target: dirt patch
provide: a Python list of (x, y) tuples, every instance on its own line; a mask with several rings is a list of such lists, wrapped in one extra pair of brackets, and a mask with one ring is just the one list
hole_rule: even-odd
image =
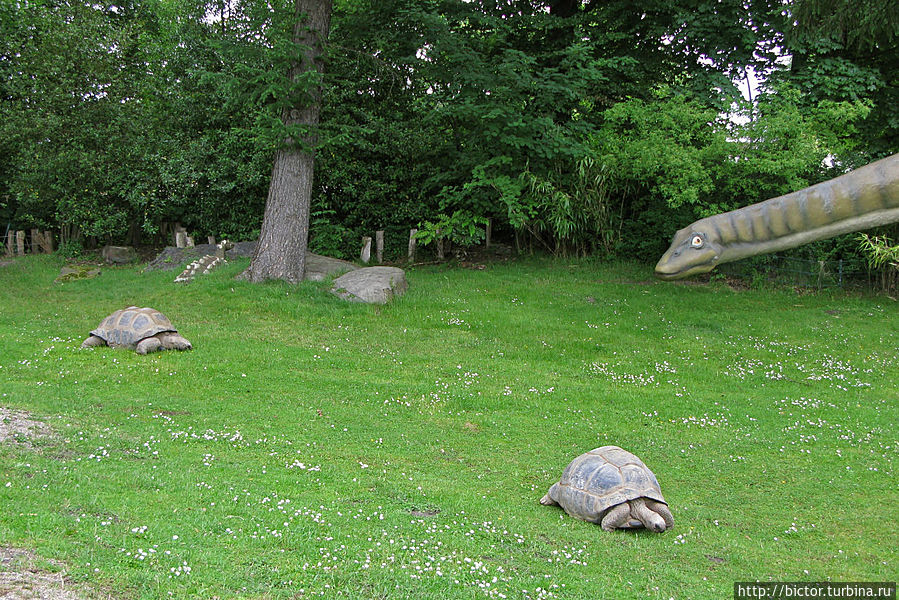
[(165, 416), (189, 416), (193, 414), (189, 411), (179, 410), (159, 410), (154, 414)]
[[(7, 600), (83, 600), (97, 597), (79, 589), (67, 580), (62, 562), (41, 560), (32, 553), (23, 549), (0, 547), (0, 598)], [(58, 571), (52, 572), (39, 568), (41, 564), (50, 566)]]
[[(100, 597), (87, 588), (76, 586), (67, 578), (64, 564), (54, 560), (44, 560), (27, 550), (0, 546), (0, 600), (81, 600)], [(0, 443), (31, 449), (35, 440), (57, 438), (55, 431), (46, 423), (32, 419), (29, 412), (0, 407)]]
[(11, 443), (21, 447), (29, 448), (33, 447), (32, 441), (39, 439), (51, 439), (56, 437), (55, 431), (46, 423), (32, 419), (30, 413), (11, 409), (0, 406), (0, 443)]

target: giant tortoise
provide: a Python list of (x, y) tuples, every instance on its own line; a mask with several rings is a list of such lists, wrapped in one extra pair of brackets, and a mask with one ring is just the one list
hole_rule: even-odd
[(141, 354), (167, 349), (187, 350), (193, 348), (188, 340), (179, 335), (169, 319), (157, 310), (147, 307), (141, 308), (131, 306), (117, 311), (106, 317), (82, 344), (82, 348), (107, 345), (114, 348), (132, 349)]
[(604, 446), (590, 451), (574, 459), (565, 469), (559, 482), (551, 486), (548, 492), (539, 502), (544, 505), (559, 505), (571, 516), (590, 522), (599, 523), (604, 530), (611, 531), (617, 528), (645, 527), (656, 532), (662, 532), (673, 527), (673, 517), (663, 497), (656, 477), (639, 458), (617, 446)]

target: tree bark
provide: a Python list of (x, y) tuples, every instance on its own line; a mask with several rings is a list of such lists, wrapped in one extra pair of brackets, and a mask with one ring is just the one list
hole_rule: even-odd
[[(316, 142), (315, 129), (318, 124), (322, 89), (317, 85), (309, 91), (305, 105), (289, 108), (282, 115), (282, 120), (286, 126), (303, 125), (310, 132), (301, 143), (289, 138), (275, 155), (269, 191), (258, 244), (249, 267), (240, 277), (254, 283), (277, 278), (294, 284), (303, 280), (305, 269), (305, 259), (308, 241), (310, 204), (313, 185), (314, 147)], [(292, 39), (304, 49), (301, 61), (290, 67), (290, 78), (296, 82), (307, 72), (322, 70), (321, 57), (323, 44), (329, 33), (332, 0), (295, 0), (296, 23)]]

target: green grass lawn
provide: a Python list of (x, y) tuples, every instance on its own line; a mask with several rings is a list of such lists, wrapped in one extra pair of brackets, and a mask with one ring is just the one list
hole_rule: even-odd
[[(433, 266), (408, 271), (409, 293), (385, 307), (346, 303), (327, 293), (326, 283), (249, 285), (232, 279), (247, 263), (235, 261), (189, 285), (173, 284), (174, 272), (141, 273), (138, 268), (107, 268), (98, 279), (53, 283), (63, 261), (54, 257), (28, 257), (0, 269), (0, 406), (27, 411), (59, 432), (58, 438), (0, 446), (0, 545), (31, 549), (42, 557), (64, 561), (69, 577), (118, 598), (585, 598), (731, 598), (735, 581), (896, 581), (899, 563), (895, 530), (899, 492), (894, 464), (899, 458), (899, 310), (892, 299), (835, 292), (807, 296), (788, 290), (734, 291), (722, 284), (688, 285), (652, 281), (649, 267), (570, 261), (497, 264), (480, 271)], [(675, 529), (660, 535), (635, 530), (609, 533), (537, 502), (574, 456), (609, 443), (633, 451), (656, 473), (675, 518)], [(156, 307), (170, 317), (195, 350), (142, 355), (105, 348), (81, 350), (79, 344), (107, 313), (131, 304)]]

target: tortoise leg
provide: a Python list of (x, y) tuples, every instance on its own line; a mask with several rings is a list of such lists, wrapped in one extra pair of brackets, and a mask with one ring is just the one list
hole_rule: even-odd
[(164, 349), (188, 350), (192, 348), (192, 346), (188, 340), (177, 333), (168, 332), (164, 332), (156, 335), (160, 341)]
[(645, 502), (647, 508), (659, 514), (663, 519), (665, 523), (666, 530), (673, 528), (674, 524), (674, 519), (669, 507), (663, 503), (648, 499), (646, 499)]
[(146, 355), (147, 353), (156, 351), (162, 349), (162, 343), (156, 336), (151, 336), (140, 341), (137, 345), (135, 350), (137, 354)]
[(631, 508), (627, 502), (619, 504), (610, 509), (601, 522), (602, 529), (606, 531), (612, 531), (626, 524), (630, 518), (631, 514)]
[(553, 492), (557, 491), (558, 484), (554, 484), (549, 490), (547, 494), (540, 500), (540, 505), (551, 506), (558, 506), (558, 502), (553, 497)]
[(630, 507), (630, 514), (642, 523), (648, 529), (657, 532), (664, 532), (666, 528), (666, 524), (663, 518), (657, 513), (647, 508), (644, 499), (640, 498), (629, 501)]
[(97, 336), (92, 335), (81, 343), (81, 348), (86, 348), (106, 345), (106, 341), (101, 338)]

